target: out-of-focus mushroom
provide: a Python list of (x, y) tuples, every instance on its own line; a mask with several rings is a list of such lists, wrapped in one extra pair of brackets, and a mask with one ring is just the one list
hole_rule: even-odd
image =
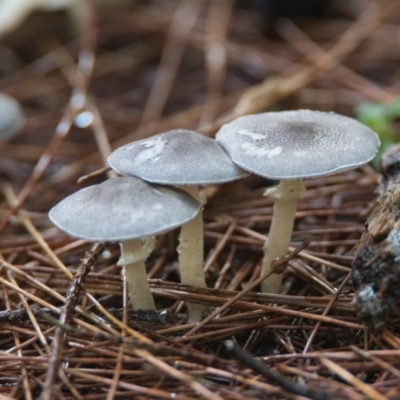
[[(333, 113), (305, 110), (273, 112), (245, 116), (223, 126), (217, 134), (216, 139), (226, 151), (234, 163), (246, 170), (269, 179), (280, 180), (279, 186), (267, 190), (266, 194), (275, 199), (274, 212), (268, 239), (264, 247), (265, 251), (262, 273), (268, 272), (272, 261), (278, 257), (283, 257), (287, 254), (294, 223), (297, 200), (306, 194), (302, 179), (325, 176), (356, 168), (369, 162), (377, 152), (380, 142), (377, 134), (364, 125), (353, 119)], [(281, 288), (282, 276), (275, 274), (264, 281), (262, 288), (264, 292), (276, 293)]]
[[(215, 140), (193, 131), (179, 129), (155, 135), (147, 139), (137, 141), (119, 148), (112, 153), (108, 160), (111, 167), (118, 173), (122, 175), (136, 176), (146, 181), (153, 183), (178, 186), (186, 191), (204, 206), (205, 200), (200, 197), (198, 186), (203, 185), (222, 183), (233, 181), (250, 175), (233, 164), (225, 152)], [(202, 212), (197, 217), (181, 227), (180, 245), (178, 249), (181, 278), (182, 283), (198, 287), (206, 287), (204, 271), (203, 225)], [(192, 322), (200, 320), (203, 306), (189, 304), (189, 317)]]
[(20, 131), (24, 125), (26, 120), (20, 104), (12, 97), (3, 93), (0, 93), (0, 141), (5, 141), (10, 139)]
[(77, 0), (17, 0), (19, 1), (11, 0), (0, 0), (0, 37), (16, 28), (19, 24), (20, 25), (29, 14), (37, 9), (40, 9), (48, 11), (56, 11), (67, 8), (74, 4), (77, 4)]
[[(75, 24), (79, 18), (76, 14), (81, 9), (84, 2), (88, 0), (0, 0), (0, 37), (10, 32), (18, 27), (29, 15), (31, 13), (37, 10), (51, 12), (65, 10), (70, 13), (73, 24)], [(116, 6), (127, 5), (129, 1), (123, 0), (96, 0), (95, 3), (100, 6)]]
[(171, 230), (193, 219), (198, 213), (201, 205), (185, 192), (177, 189), (147, 184), (141, 180), (133, 177), (123, 177), (109, 180), (97, 185), (85, 188), (67, 197), (50, 210), (49, 217), (55, 225), (72, 236), (92, 241), (103, 240), (120, 242), (122, 254), (119, 263), (125, 270), (125, 274), (129, 289), (129, 295), (134, 309), (155, 309), (155, 305), (147, 279), (144, 263), (154, 247), (154, 243), (151, 239), (142, 247), (142, 239)]

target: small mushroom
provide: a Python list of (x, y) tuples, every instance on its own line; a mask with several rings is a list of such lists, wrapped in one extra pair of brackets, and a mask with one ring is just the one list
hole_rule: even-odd
[[(226, 151), (234, 163), (246, 170), (269, 179), (280, 180), (279, 186), (268, 190), (265, 194), (275, 198), (274, 212), (267, 243), (266, 241), (262, 273), (269, 271), (271, 262), (278, 257), (284, 257), (287, 253), (293, 229), (297, 202), (305, 193), (303, 179), (325, 176), (356, 168), (367, 163), (374, 157), (380, 144), (378, 136), (367, 127), (353, 119), (333, 113), (305, 110), (274, 112), (243, 116), (223, 126), (217, 134), (216, 139)], [(274, 274), (263, 282), (262, 288), (264, 292), (276, 293), (281, 288), (282, 276)]]
[[(0, 0), (0, 37), (1, 37), (15, 29), (32, 13), (37, 10), (52, 12), (65, 10), (70, 13), (72, 21), (74, 25), (77, 23), (77, 13), (79, 9), (83, 9), (83, 3), (86, 2), (91, 3), (93, 1), (83, 0)], [(125, 0), (95, 0), (96, 5), (103, 6), (114, 7), (130, 4)]]
[(100, 184), (85, 188), (67, 197), (50, 210), (49, 217), (55, 225), (72, 236), (93, 241), (103, 240), (108, 241), (117, 241), (121, 243), (121, 257), (118, 264), (125, 269), (125, 274), (129, 289), (129, 295), (134, 309), (155, 309), (155, 305), (147, 279), (144, 263), (154, 247), (154, 241), (150, 239), (142, 248), (141, 239), (168, 231), (188, 222), (196, 216), (200, 209), (200, 204), (186, 193), (178, 189), (168, 188), (162, 186), (150, 185), (134, 177), (123, 177), (108, 180)]
[[(161, 184), (178, 186), (186, 191), (204, 206), (205, 200), (200, 197), (198, 186), (229, 182), (248, 176), (249, 174), (236, 166), (221, 147), (214, 140), (194, 131), (180, 129), (162, 133), (149, 138), (131, 143), (119, 148), (112, 153), (108, 160), (110, 166), (118, 173), (122, 175), (136, 176), (148, 182)], [(198, 287), (206, 287), (204, 271), (203, 225), (202, 212), (197, 217), (181, 227), (180, 246), (178, 247), (181, 278), (182, 283)], [(193, 322), (200, 320), (204, 306), (189, 304), (189, 319)]]
[(12, 97), (3, 93), (0, 93), (0, 141), (5, 141), (10, 139), (20, 131), (24, 125), (26, 120), (20, 104)]
[(75, 3), (76, 0), (20, 0), (16, 1), (4, 0), (0, 2), (0, 37), (16, 28), (19, 24), (20, 25), (29, 14), (37, 9), (41, 9), (51, 11), (57, 11), (66, 8)]

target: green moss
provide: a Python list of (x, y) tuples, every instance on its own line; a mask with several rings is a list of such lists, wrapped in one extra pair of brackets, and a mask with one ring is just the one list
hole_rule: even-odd
[(358, 120), (371, 128), (379, 135), (381, 142), (381, 146), (377, 154), (371, 164), (377, 169), (379, 169), (379, 164), (382, 154), (392, 145), (396, 143), (400, 140), (400, 133), (395, 130), (393, 122), (400, 117), (400, 99), (389, 105), (385, 105), (373, 103), (365, 103), (358, 107), (357, 112), (357, 116)]

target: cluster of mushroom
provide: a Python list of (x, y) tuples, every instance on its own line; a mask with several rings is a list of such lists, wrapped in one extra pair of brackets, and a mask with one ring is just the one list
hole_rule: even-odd
[[(287, 254), (294, 223), (297, 200), (306, 193), (302, 179), (329, 175), (357, 167), (371, 161), (379, 146), (378, 136), (368, 128), (353, 119), (332, 113), (303, 110), (297, 111), (275, 112), (244, 116), (222, 127), (214, 140), (192, 131), (177, 130), (159, 134), (147, 139), (134, 142), (117, 149), (109, 156), (109, 164), (118, 173), (124, 176), (82, 190), (64, 200), (50, 211), (50, 217), (57, 226), (74, 236), (92, 240), (106, 240), (121, 241), (122, 255), (119, 264), (125, 268), (132, 303), (135, 308), (155, 308), (146, 277), (144, 262), (154, 247), (154, 239), (148, 239), (142, 245), (141, 240), (182, 225), (179, 250), (179, 262), (182, 283), (198, 287), (206, 287), (204, 272), (202, 209), (206, 203), (199, 193), (198, 186), (233, 181), (253, 173), (270, 179), (281, 180), (279, 186), (267, 190), (266, 194), (275, 198), (274, 213), (263, 262), (263, 272), (267, 272), (272, 261)], [(272, 275), (263, 284), (263, 292), (277, 292), (281, 287), (280, 275)], [(202, 306), (188, 303), (190, 321), (197, 321), (201, 318)]]
[(156, 309), (147, 279), (144, 263), (154, 247), (154, 240), (152, 236), (175, 228), (194, 218), (200, 209), (199, 203), (181, 190), (150, 185), (137, 178), (131, 177), (121, 177), (108, 180), (100, 184), (85, 188), (66, 198), (50, 210), (49, 216), (54, 224), (72, 236), (94, 241), (100, 240), (121, 242), (121, 257), (118, 265), (124, 268), (130, 297), (133, 307), (137, 309)]
[[(183, 130), (177, 130), (159, 134), (124, 146), (111, 153), (108, 164), (118, 173), (123, 176), (79, 191), (65, 199), (53, 208), (49, 215), (54, 224), (71, 235), (90, 240), (121, 241), (122, 255), (119, 263), (125, 270), (125, 274), (129, 287), (129, 294), (133, 307), (139, 309), (156, 309), (146, 277), (144, 262), (154, 247), (154, 240), (147, 240), (143, 248), (139, 240), (181, 226), (180, 246), (178, 247), (181, 278), (182, 283), (198, 287), (207, 287), (203, 267), (203, 230), (202, 211), (205, 201), (199, 194), (198, 186), (232, 181), (250, 175), (234, 164), (216, 141), (193, 131)], [(190, 321), (199, 321), (204, 307), (194, 304), (188, 304)]]

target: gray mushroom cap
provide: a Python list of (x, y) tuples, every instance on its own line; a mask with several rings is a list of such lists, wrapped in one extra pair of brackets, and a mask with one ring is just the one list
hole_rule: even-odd
[(270, 179), (290, 179), (309, 178), (330, 175), (338, 172), (352, 169), (367, 163), (375, 156), (380, 144), (377, 134), (364, 125), (353, 119), (331, 112), (324, 112), (305, 110), (274, 112), (243, 116), (223, 126), (216, 135), (216, 139), (230, 156), (233, 162), (246, 170)]
[(122, 241), (159, 234), (175, 228), (193, 219), (200, 210), (200, 204), (189, 195), (182, 190), (150, 185), (134, 177), (122, 177), (108, 180), (100, 184), (85, 188), (67, 197), (50, 210), (49, 215), (52, 222), (59, 228), (72, 236), (93, 241), (97, 240)]
[(214, 140), (194, 131), (180, 129), (163, 133), (125, 145), (115, 150), (109, 157), (108, 161), (110, 166), (121, 175), (132, 175), (153, 183), (173, 185), (200, 185), (222, 183), (236, 180), (250, 175), (235, 165), (218, 143)]
[(14, 98), (7, 95), (3, 93), (0, 93), (0, 141), (5, 141), (9, 139), (19, 132), (22, 128), (25, 123), (25, 117), (22, 110), (20, 105)]

